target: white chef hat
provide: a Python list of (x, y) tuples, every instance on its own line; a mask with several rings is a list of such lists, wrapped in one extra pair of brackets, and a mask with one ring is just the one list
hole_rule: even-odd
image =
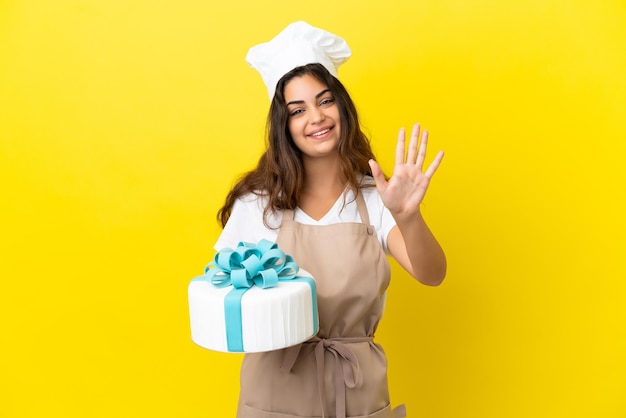
[(333, 76), (337, 77), (337, 68), (350, 57), (351, 51), (347, 44), (342, 38), (321, 29), (314, 27), (303, 21), (299, 21), (290, 24), (270, 41), (256, 45), (249, 49), (246, 59), (249, 65), (260, 73), (267, 88), (270, 100), (273, 98), (277, 82), (284, 75), (296, 67), (312, 63), (321, 63)]

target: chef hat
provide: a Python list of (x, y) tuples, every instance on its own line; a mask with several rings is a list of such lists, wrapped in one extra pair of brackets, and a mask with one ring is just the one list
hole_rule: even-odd
[(277, 82), (284, 75), (296, 67), (312, 63), (321, 63), (333, 76), (337, 77), (337, 68), (350, 57), (351, 52), (346, 42), (341, 38), (333, 34), (310, 25), (303, 21), (299, 21), (290, 24), (269, 42), (259, 44), (249, 49), (246, 59), (249, 65), (260, 73), (267, 88), (270, 100), (273, 98)]

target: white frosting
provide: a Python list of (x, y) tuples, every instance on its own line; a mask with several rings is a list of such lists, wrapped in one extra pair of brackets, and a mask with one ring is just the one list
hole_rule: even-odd
[[(254, 286), (244, 293), (241, 301), (242, 321), (242, 335), (244, 352), (258, 352), (274, 350), (301, 343), (314, 336), (317, 331), (314, 327), (318, 312), (313, 310), (311, 287), (306, 282), (290, 281), (281, 281), (277, 286), (265, 289)], [(219, 288), (206, 281), (195, 280), (189, 284), (188, 292), (192, 341), (202, 347), (217, 351), (228, 352), (224, 306), (224, 297), (234, 288), (231, 286)], [(300, 269), (297, 275), (312, 277), (309, 273)]]

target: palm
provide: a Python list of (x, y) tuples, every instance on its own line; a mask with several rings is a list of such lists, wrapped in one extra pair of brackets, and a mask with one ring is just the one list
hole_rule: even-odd
[(377, 163), (372, 162), (372, 172), (376, 182), (376, 186), (384, 204), (394, 216), (410, 216), (419, 211), (419, 205), (423, 200), (431, 180), (443, 157), (443, 152), (439, 152), (427, 169), (423, 171), (424, 162), (426, 156), (428, 133), (424, 130), (419, 141), (420, 126), (416, 124), (413, 128), (408, 148), (405, 151), (405, 134), (404, 129), (400, 129), (396, 150), (396, 160), (392, 177), (387, 181)]

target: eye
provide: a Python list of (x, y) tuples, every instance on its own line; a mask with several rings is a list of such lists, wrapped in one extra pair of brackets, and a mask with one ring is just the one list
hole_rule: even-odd
[(305, 110), (301, 109), (295, 109), (291, 111), (290, 111), (289, 115), (293, 117), (294, 116), (296, 116), (300, 114)]
[(330, 104), (334, 103), (334, 98), (330, 97), (329, 97), (322, 99), (320, 102), (320, 106), (330, 105)]

